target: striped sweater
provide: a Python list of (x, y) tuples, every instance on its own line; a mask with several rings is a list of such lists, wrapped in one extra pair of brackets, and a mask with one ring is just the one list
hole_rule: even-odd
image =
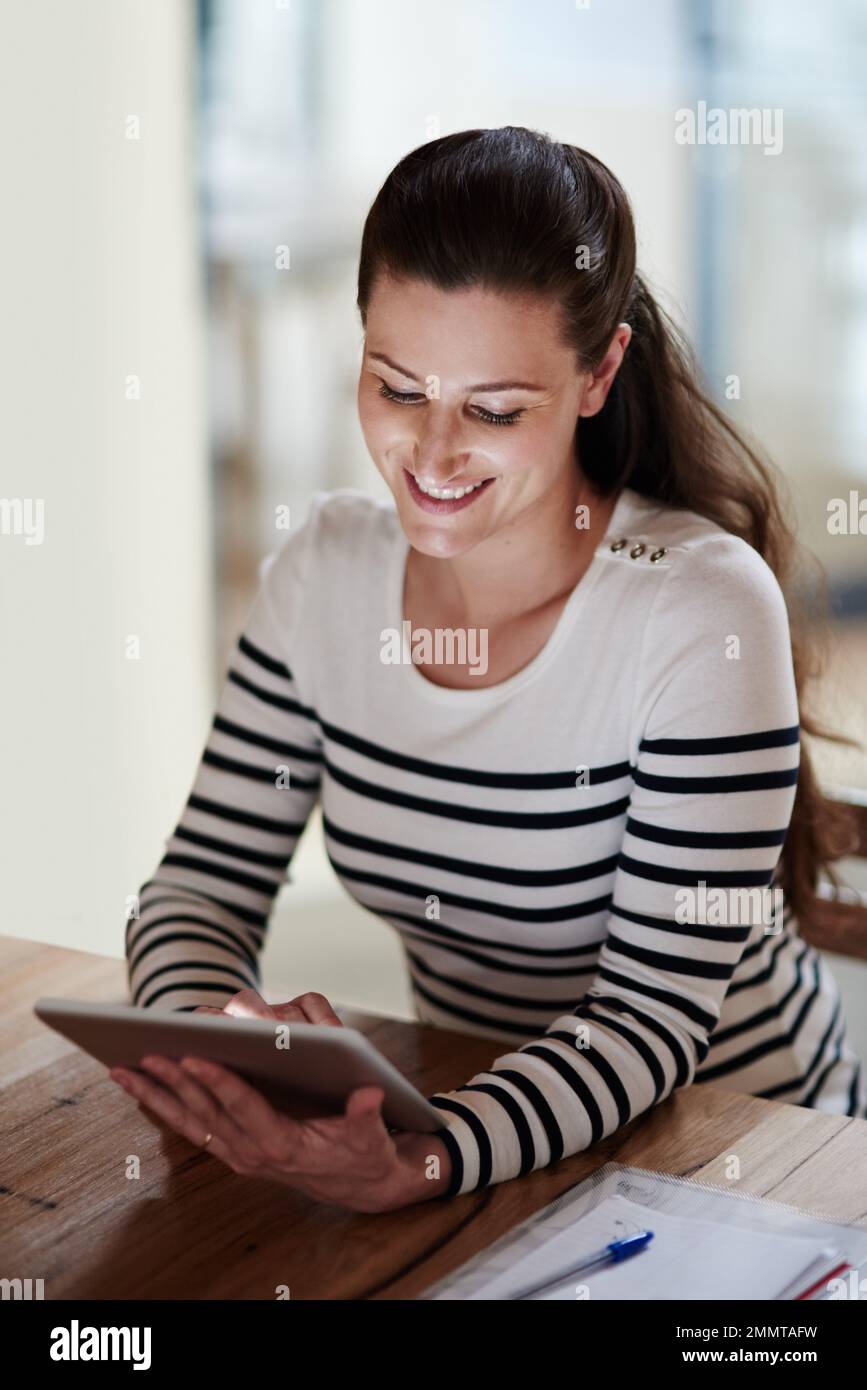
[(259, 589), (238, 642), (186, 808), (126, 930), (131, 996), (140, 1007), (188, 1010), (259, 984), (259, 956), (272, 907), (311, 809), (320, 800), (329, 858), (346, 891), (400, 935), (420, 1020), (491, 1038), (491, 1067), (433, 1096), (453, 1165), (451, 1195), (510, 1179), (587, 1148), (684, 1085), (711, 1084), (841, 1114), (865, 1114), (867, 1096), (859, 1062), (847, 1041), (837, 988), (824, 960), (803, 940), (776, 884), (799, 771), (799, 722), (786, 607), (774, 575), (754, 549), (694, 513), (660, 506), (627, 489), (620, 494), (608, 529), (542, 650), (519, 672), (491, 688), (450, 689), (432, 684), (411, 661), (384, 661), (384, 632), (402, 627), (402, 592), (408, 546), (393, 505), (347, 489), (315, 495), (308, 519), (261, 565)]

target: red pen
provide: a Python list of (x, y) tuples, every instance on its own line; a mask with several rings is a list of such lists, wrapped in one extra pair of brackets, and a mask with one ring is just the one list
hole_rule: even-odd
[(843, 1273), (853, 1267), (847, 1262), (843, 1262), (837, 1266), (805, 1290), (796, 1296), (796, 1301), (808, 1299), (815, 1293), (827, 1285), (831, 1279)]

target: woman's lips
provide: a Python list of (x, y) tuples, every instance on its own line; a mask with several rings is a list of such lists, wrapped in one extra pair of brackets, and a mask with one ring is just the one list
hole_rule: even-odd
[(477, 487), (460, 498), (454, 499), (437, 499), (423, 492), (419, 487), (414, 477), (408, 470), (404, 469), (408, 489), (413, 499), (422, 510), (434, 514), (449, 514), (470, 505), (485, 492), (488, 486), (495, 480), (491, 478), (485, 480)]

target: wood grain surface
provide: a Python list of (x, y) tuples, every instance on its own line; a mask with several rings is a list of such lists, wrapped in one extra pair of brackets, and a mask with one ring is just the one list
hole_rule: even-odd
[[(172, 1132), (155, 1127), (134, 1101), (110, 1081), (106, 1070), (34, 1017), (32, 1003), (43, 995), (126, 1001), (124, 962), (9, 938), (0, 938), (0, 1081), (0, 1277), (45, 1279), (45, 1299), (275, 1299), (277, 1286), (288, 1286), (291, 1299), (410, 1299), (605, 1162), (614, 1160), (774, 1197), (827, 1217), (867, 1225), (867, 1121), (831, 1116), (699, 1084), (681, 1091), (592, 1149), (523, 1178), (454, 1199), (437, 1199), (385, 1215), (359, 1215), (319, 1204), (275, 1184), (240, 1177)], [(361, 1030), (424, 1094), (460, 1086), (504, 1050), (498, 1042), (342, 1009), (344, 1022)], [(735, 1153), (741, 1164), (739, 1183), (727, 1184), (725, 1159)], [(131, 1154), (140, 1159), (140, 1178), (126, 1177)]]

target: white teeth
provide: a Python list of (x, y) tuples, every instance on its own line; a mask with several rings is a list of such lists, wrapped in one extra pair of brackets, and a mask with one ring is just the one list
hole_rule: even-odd
[(448, 488), (437, 488), (425, 485), (420, 479), (415, 478), (415, 482), (422, 492), (437, 500), (456, 500), (482, 486), (482, 482), (471, 484), (467, 486), (454, 489)]

